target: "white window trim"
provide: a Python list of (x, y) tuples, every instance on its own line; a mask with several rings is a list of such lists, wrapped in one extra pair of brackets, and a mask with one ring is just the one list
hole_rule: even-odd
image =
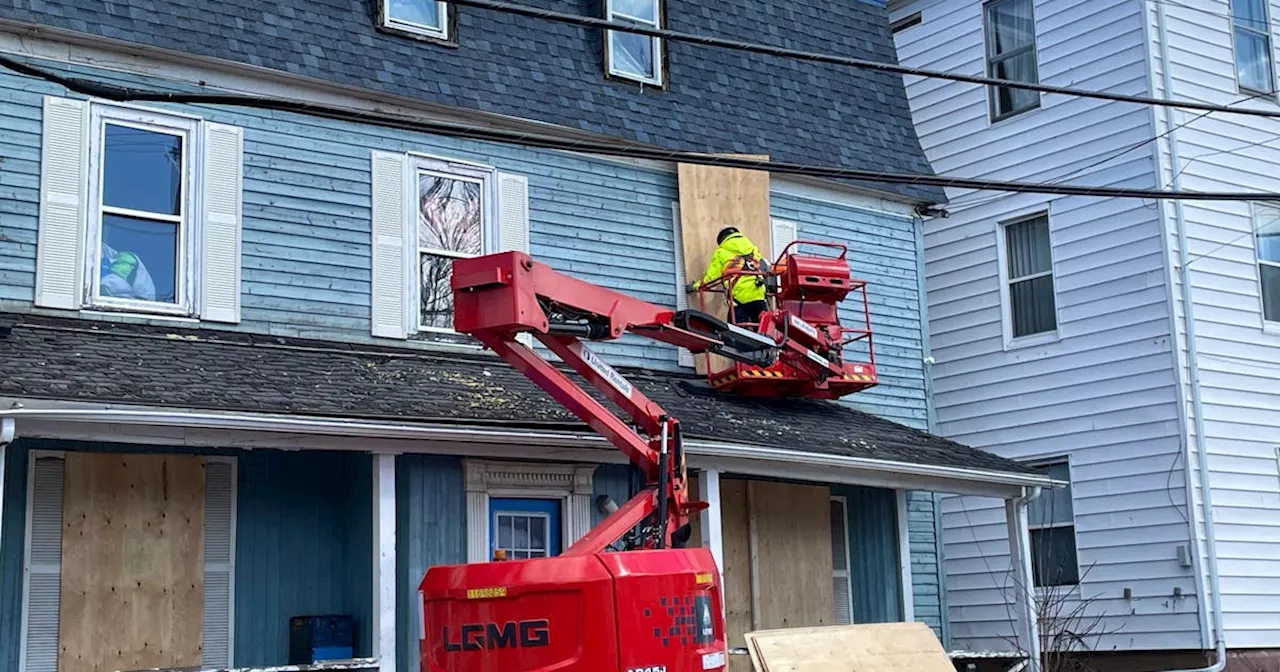
[[(496, 527), (498, 516), (520, 517), (525, 518), (530, 520), (537, 519), (545, 522), (547, 531), (549, 536), (551, 528), (550, 522), (552, 518), (547, 514), (542, 512), (530, 511), (506, 510), (494, 510), (491, 515), (490, 525)], [(547, 556), (537, 556), (540, 557), (551, 557), (551, 553), (553, 545), (548, 537), (546, 544), (546, 548), (542, 549), (547, 552)], [(532, 552), (534, 550), (531, 546), (523, 549)]]
[(1074, 502), (1074, 472), (1070, 453), (1061, 455), (1045, 456), (1023, 461), (1024, 465), (1033, 468), (1038, 468), (1060, 463), (1065, 463), (1068, 471), (1068, 486), (1071, 490), (1072, 518), (1070, 522), (1063, 522), (1043, 524), (1038, 525), (1031, 522), (1030, 510), (1028, 507), (1028, 550), (1034, 563), (1035, 558), (1034, 548), (1030, 539), (1030, 532), (1035, 530), (1071, 527), (1075, 545), (1075, 562), (1077, 569), (1077, 582), (1072, 584), (1033, 586), (1038, 597), (1043, 597), (1048, 593), (1054, 591), (1060, 593), (1065, 590), (1069, 593), (1078, 591), (1083, 582), (1080, 570), (1080, 549)]
[(418, 218), (418, 175), (425, 172), (447, 178), (480, 182), (482, 195), (481, 255), (491, 253), (500, 248), (498, 238), (498, 170), (493, 166), (438, 156), (410, 152), (408, 158), (406, 176), (406, 223), (408, 239), (412, 244), (407, 246), (406, 280), (409, 284), (406, 318), (409, 334), (428, 333), (447, 335), (458, 335), (456, 331), (450, 328), (423, 326), (421, 322), (421, 265), (420, 258), (423, 253), (456, 258), (466, 258), (473, 255), (422, 247), (419, 243)]
[[(1003, 113), (997, 112), (997, 103), (1000, 87), (988, 86), (987, 90), (988, 102), (988, 123), (994, 124), (1040, 108), (1042, 104), (1041, 92), (1036, 92), (1036, 101), (1034, 105)], [(989, 0), (982, 5), (982, 21), (984, 37), (984, 61), (988, 78), (995, 76), (992, 52), (991, 8), (998, 4), (1015, 0)], [(1038, 57), (1038, 45), (1034, 4), (1034, 0), (1024, 0), (1032, 5), (1031, 10), (1033, 30), (1030, 44), (1015, 51), (1000, 55), (999, 61), (1005, 61), (1027, 52), (1032, 52), (1036, 73), (1036, 83), (1040, 80)]]
[[(664, 83), (664, 73), (663, 42), (661, 38), (650, 37), (654, 55), (653, 60), (655, 77), (647, 77), (624, 71), (615, 68), (612, 61), (613, 30), (606, 30), (604, 55), (607, 66), (607, 72), (611, 76), (653, 85), (661, 87)], [(647, 26), (656, 29), (661, 29), (664, 23), (663, 8), (663, 0), (650, 0), (654, 6), (654, 15), (657, 21), (651, 21), (623, 13), (613, 11), (613, 0), (604, 0), (606, 20), (611, 21), (623, 19)]]
[[(1233, 0), (1228, 0), (1227, 6), (1230, 23), (1230, 46), (1232, 53), (1233, 76), (1237, 85), (1237, 93), (1252, 96), (1265, 100), (1275, 100), (1277, 95), (1276, 88), (1277, 74), (1276, 70), (1275, 47), (1273, 33), (1270, 29), (1271, 23), (1271, 0), (1263, 0), (1264, 16), (1268, 29), (1264, 32), (1237, 22), (1234, 15)], [(1240, 81), (1239, 70), (1239, 51), (1235, 33), (1237, 27), (1256, 35), (1260, 35), (1266, 38), (1268, 47), (1267, 51), (1272, 91), (1258, 91), (1245, 85)]]
[(1278, 217), (1280, 217), (1280, 207), (1271, 206), (1255, 202), (1251, 205), (1250, 218), (1251, 238), (1256, 260), (1259, 303), (1259, 314), (1263, 331), (1267, 333), (1280, 335), (1280, 321), (1267, 319), (1265, 308), (1265, 287), (1261, 271), (1261, 266), (1269, 266), (1280, 270), (1280, 262), (1265, 260), (1261, 257), (1261, 251), (1258, 241), (1259, 234), (1263, 228), (1259, 223), (1260, 210), (1270, 210)]
[(489, 511), (490, 497), (523, 497), (543, 499), (559, 499), (562, 503), (561, 540), (562, 553), (592, 528), (592, 505), (595, 465), (505, 462), (467, 459), (464, 463), (467, 509), (467, 562), (488, 562), (492, 560), (490, 538), (492, 516)]
[(441, 1), (436, 2), (438, 15), (440, 19), (440, 27), (432, 26), (394, 18), (391, 14), (390, 0), (379, 0), (380, 10), (380, 26), (385, 29), (401, 31), (439, 40), (449, 40), (450, 14), (449, 16), (450, 7), (448, 3)]
[[(1000, 298), (1003, 345), (1005, 351), (1053, 343), (1060, 340), (1061, 320), (1057, 281), (1056, 260), (1053, 251), (1053, 238), (1052, 215), (1047, 207), (1039, 206), (1015, 214), (1009, 218), (996, 222), (995, 229)], [(1018, 278), (1024, 280), (1052, 273), (1053, 287), (1055, 328), (1050, 331), (1014, 338), (1012, 319), (1012, 300), (1010, 292), (1011, 280), (1008, 275), (1007, 227), (1033, 219), (1043, 215), (1048, 223), (1051, 271)]]
[[(195, 299), (195, 279), (199, 277), (201, 261), (197, 243), (200, 239), (201, 185), (197, 176), (202, 174), (202, 148), (201, 120), (185, 115), (178, 115), (125, 106), (107, 105), (94, 102), (90, 109), (88, 207), (85, 246), (84, 306), (89, 309), (140, 314), (157, 314), (181, 317), (195, 317), (198, 312)], [(175, 304), (106, 297), (99, 297), (100, 271), (99, 267), (102, 241), (102, 215), (107, 214), (129, 214), (133, 211), (102, 205), (105, 161), (105, 126), (106, 122), (140, 129), (183, 137), (182, 198), (183, 213), (176, 217), (159, 215), (152, 213), (133, 213), (145, 219), (176, 222), (178, 229)]]
[[(850, 624), (855, 623), (854, 613), (853, 582), (850, 547), (851, 543), (849, 525), (849, 514), (847, 498), (842, 495), (831, 495), (830, 500), (840, 503), (843, 516), (840, 523), (843, 528), (843, 535), (845, 542), (843, 550), (845, 570), (836, 570), (833, 563), (833, 578), (845, 578), (848, 589), (846, 597), (850, 618)], [(833, 600), (839, 599), (839, 595), (833, 595)], [(837, 549), (832, 549), (834, 554)]]

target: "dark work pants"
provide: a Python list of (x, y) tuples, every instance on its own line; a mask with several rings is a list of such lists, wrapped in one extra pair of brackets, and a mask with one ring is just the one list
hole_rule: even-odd
[(740, 304), (735, 304), (733, 308), (734, 322), (739, 325), (746, 323), (754, 324), (759, 322), (761, 316), (767, 309), (767, 302), (764, 300), (758, 300)]

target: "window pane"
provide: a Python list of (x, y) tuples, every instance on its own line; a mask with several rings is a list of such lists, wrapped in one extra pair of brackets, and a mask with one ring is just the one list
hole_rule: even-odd
[(1236, 55), (1239, 83), (1242, 87), (1261, 92), (1270, 92), (1274, 89), (1271, 66), (1269, 39), (1263, 35), (1237, 28), (1235, 31)]
[(176, 303), (178, 232), (177, 224), (113, 215), (103, 215), (102, 220), (102, 252), (100, 260), (100, 296)]
[(657, 20), (657, 3), (651, 0), (611, 0), (610, 5), (613, 12), (623, 14), (630, 17), (647, 21), (656, 24)]
[(547, 518), (536, 517), (538, 518), (530, 518), (530, 548), (536, 550), (545, 550), (547, 547), (547, 541), (548, 533), (547, 528), (549, 521)]
[(499, 549), (511, 549), (513, 538), (512, 532), (513, 528), (513, 522), (510, 516), (500, 516), (497, 516), (498, 531), (497, 529), (498, 539), (497, 545)]
[(1073, 585), (1079, 583), (1074, 530), (1071, 526), (1031, 530), (1030, 535), (1033, 566), (1033, 581), (1036, 586)]
[(513, 537), (513, 545), (518, 548), (529, 549), (529, 519), (524, 516), (513, 516), (515, 523)]
[(103, 205), (171, 215), (181, 214), (182, 137), (107, 123), (105, 129), (103, 179)]
[(1258, 208), (1256, 219), (1258, 258), (1262, 260), (1280, 263), (1280, 209), (1264, 208)]
[[(1073, 523), (1073, 515), (1071, 485), (1062, 488), (1044, 489), (1038, 497), (1030, 502), (1028, 511), (1029, 517), (1029, 525), (1036, 526), (1065, 523)], [(1056, 480), (1070, 482), (1070, 475), (1067, 463), (1062, 462), (1050, 465), (1043, 469), (1046, 474)]]
[(1051, 274), (1030, 280), (1013, 283), (1010, 287), (1010, 305), (1014, 338), (1039, 333), (1053, 331), (1056, 327), (1056, 320), (1053, 290), (1053, 279)]
[(421, 311), (420, 322), (422, 327), (453, 329), (453, 294), (450, 284), (453, 258), (424, 254), (421, 257)]
[[(1031, 51), (1005, 59), (995, 64), (992, 75), (996, 78), (1015, 81), (1035, 82), (1037, 78), (1035, 67), (1035, 56)], [(1036, 91), (1006, 87), (996, 87), (996, 115), (1000, 116), (1035, 107), (1039, 104), (1039, 95)]]
[(845, 520), (843, 503), (838, 500), (831, 500), (830, 508), (831, 539), (834, 571), (842, 571), (847, 569), (847, 543), (845, 537)]
[(1052, 266), (1048, 225), (1047, 218), (1042, 216), (1032, 220), (1011, 224), (1006, 227), (1008, 266), (1008, 279), (1013, 280), (1030, 275), (1050, 271)]
[(1264, 310), (1264, 316), (1267, 321), (1280, 322), (1280, 267), (1266, 264), (1260, 264), (1260, 272), (1262, 287), (1262, 295)]
[(440, 7), (436, 0), (388, 0), (390, 16), (393, 20), (412, 23), (437, 29), (442, 29)]
[(650, 37), (641, 35), (614, 32), (612, 34), (611, 66), (614, 71), (649, 78), (656, 79), (654, 63), (654, 42)]
[(990, 45), (989, 52), (991, 56), (997, 56), (1034, 43), (1034, 29), (1032, 0), (1007, 0), (988, 7), (988, 38)]
[(1255, 30), (1268, 31), (1265, 4), (1265, 0), (1232, 0), (1231, 4), (1234, 17), (1237, 24), (1252, 28)]
[(483, 238), (483, 202), (480, 182), (456, 179), (425, 173), (419, 173), (419, 244), (422, 248), (451, 251), (477, 256), (482, 252)]

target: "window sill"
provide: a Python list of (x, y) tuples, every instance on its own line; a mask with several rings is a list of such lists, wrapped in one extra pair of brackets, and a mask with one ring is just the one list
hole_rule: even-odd
[(1280, 322), (1268, 321), (1264, 320), (1262, 330), (1266, 334), (1280, 336)]
[(634, 75), (612, 72), (606, 72), (606, 79), (619, 84), (623, 84), (634, 87), (638, 86), (643, 89), (651, 89), (661, 91), (666, 91), (667, 87), (665, 80), (653, 80)]
[(448, 32), (440, 33), (430, 32), (396, 24), (383, 24), (375, 27), (378, 31), (391, 36), (410, 39), (443, 47), (456, 48), (460, 46), (455, 36), (451, 36)]
[(134, 310), (126, 310), (106, 309), (98, 307), (81, 309), (80, 315), (85, 318), (132, 323), (168, 323), (188, 325), (196, 325), (200, 324), (200, 318), (175, 314), (142, 312)]
[(999, 116), (992, 115), (990, 109), (988, 118), (989, 120), (988, 128), (994, 128), (1038, 110), (1042, 109), (1042, 105), (1038, 100), (1036, 105), (1025, 108), (1020, 110), (1009, 112)]
[(1050, 344), (1061, 341), (1060, 333), (1056, 330), (1052, 332), (1048, 332), (1005, 340), (1004, 347), (1004, 351), (1009, 351)]

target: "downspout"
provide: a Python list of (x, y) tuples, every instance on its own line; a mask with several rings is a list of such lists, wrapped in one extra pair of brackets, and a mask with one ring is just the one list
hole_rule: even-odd
[(16, 438), (16, 419), (6, 417), (0, 419), (0, 557), (3, 557), (4, 536), (3, 531), (5, 489), (5, 467), (7, 459), (7, 449), (10, 443)]
[[(1173, 672), (1219, 672), (1225, 667), (1226, 653), (1216, 549), (1216, 538), (1204, 424), (1203, 401), (1199, 377), (1193, 299), (1189, 268), (1189, 257), (1183, 204), (1181, 200), (1174, 200), (1174, 218), (1179, 250), (1179, 277), (1181, 288), (1188, 373), (1191, 388), (1192, 408), (1206, 544), (1208, 582), (1211, 595), (1212, 623), (1216, 660), (1211, 666)], [(1165, 100), (1171, 98), (1172, 80), (1164, 2), (1156, 2), (1157, 30), (1161, 53), (1163, 90)], [(1166, 140), (1170, 155), (1173, 190), (1181, 189), (1180, 159), (1172, 107), (1165, 107)], [(1175, 354), (1178, 346), (1175, 332), (1174, 337)], [(1175, 355), (1175, 367), (1180, 365)], [(1203, 594), (1199, 601), (1203, 605)]]
[[(1021, 600), (1026, 602), (1026, 610), (1022, 613), (1028, 620), (1026, 637), (1027, 643), (1025, 649), (1028, 656), (1028, 672), (1042, 672), (1043, 654), (1039, 628), (1036, 592), (1033, 583), (1032, 553), (1030, 547), (1029, 531), (1027, 525), (1027, 510), (1030, 502), (1038, 497), (1043, 490), (1039, 485), (1024, 489), (1027, 494), (1008, 500), (1012, 507), (1008, 521), (1010, 542), (1010, 556), (1011, 568), (1017, 563), (1014, 575), (1019, 577)], [(1017, 522), (1016, 529), (1013, 521)]]

